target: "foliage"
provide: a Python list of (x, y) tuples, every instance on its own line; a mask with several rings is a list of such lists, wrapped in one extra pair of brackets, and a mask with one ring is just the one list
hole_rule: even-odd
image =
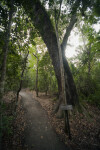
[[(57, 83), (54, 71), (50, 57), (47, 51), (45, 52), (43, 52), (42, 47), (38, 47), (38, 51), (37, 56), (39, 61), (38, 68), (38, 90), (44, 92), (50, 92), (52, 93), (57, 92)], [(23, 86), (26, 87), (28, 86), (30, 89), (34, 89), (35, 91), (36, 85), (36, 78), (37, 60), (35, 56), (34, 57), (33, 53), (36, 54), (36, 47), (32, 46), (31, 48), (30, 46), (30, 50), (29, 63), (27, 65), (27, 69), (24, 76), (23, 82)], [(45, 46), (43, 45), (42, 45), (43, 47)]]
[(52, 92), (56, 92), (57, 90), (57, 83), (53, 67), (51, 61), (50, 57), (47, 51), (44, 56), (43, 54), (43, 56), (40, 62), (39, 63), (39, 76), (40, 74), (39, 79), (39, 87), (40, 91), (45, 91), (46, 92), (47, 91)]
[(96, 104), (99, 108), (100, 106), (100, 100), (99, 102), (100, 96), (99, 92), (100, 90), (100, 78), (99, 80), (100, 74), (99, 68), (100, 66), (100, 59), (99, 55), (100, 47), (99, 39), (100, 35), (99, 32), (96, 32), (89, 21), (84, 21), (84, 23), (85, 24), (81, 25), (81, 29), (79, 28), (83, 42), (83, 45), (78, 47), (78, 51), (77, 49), (78, 55), (73, 58), (73, 62), (77, 62), (74, 64), (71, 62), (70, 61), (70, 65), (72, 72), (72, 73), (74, 77), (77, 89), (78, 92), (81, 100), (86, 100), (91, 103), (94, 104)]
[[(2, 116), (1, 116), (1, 113), (0, 113), (0, 117), (2, 117), (2, 126), (0, 126), (0, 137), (2, 137), (3, 136), (6, 135), (6, 136), (12, 135), (12, 126), (11, 126), (12, 125), (12, 122), (14, 118), (13, 118), (13, 116), (10, 115), (8, 116), (6, 111), (7, 111), (7, 107), (6, 104), (2, 104), (1, 108), (2, 110), (0, 112), (2, 112)], [(1, 118), (0, 119), (1, 119)]]

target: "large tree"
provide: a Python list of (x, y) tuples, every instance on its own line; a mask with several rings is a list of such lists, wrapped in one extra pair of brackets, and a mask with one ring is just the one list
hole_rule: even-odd
[[(20, 4), (22, 4), (26, 12), (29, 16), (33, 22), (34, 25), (39, 31), (48, 49), (50, 56), (51, 57), (55, 72), (57, 79), (59, 91), (59, 95), (62, 88), (61, 83), (61, 74), (60, 67), (59, 54), (57, 40), (54, 27), (51, 22), (50, 17), (47, 12), (43, 6), (40, 1), (36, 0), (38, 1), (28, 0), (30, 1), (23, 0), (25, 1), (19, 1)], [(67, 61), (65, 57), (64, 50), (65, 52), (65, 46), (66, 44), (71, 31), (76, 21), (76, 15), (75, 15), (80, 2), (79, 0), (75, 2), (73, 8), (72, 8), (73, 10), (69, 24), (66, 30), (66, 32), (63, 41), (61, 45), (63, 52), (64, 67), (65, 71), (66, 93), (68, 103), (70, 103), (74, 105), (78, 102), (78, 98), (77, 94), (76, 89), (72, 75)], [(67, 83), (68, 81), (68, 85)], [(17, 1), (18, 3), (18, 0)]]
[[(59, 52), (58, 48), (57, 39), (54, 27), (46, 10), (39, 0), (21, 0), (23, 1), (16, 0), (16, 2), (23, 6), (26, 12), (31, 19), (35, 27), (36, 28), (37, 28), (43, 39), (48, 49), (50, 56), (51, 57), (57, 79), (59, 91), (59, 95), (61, 90), (62, 92), (61, 76), (60, 65), (59, 56)], [(82, 0), (78, 0), (72, 1), (71, 0), (67, 2), (69, 3), (71, 7), (70, 12), (71, 10), (70, 16), (69, 23), (66, 28), (66, 30), (61, 46), (63, 55), (63, 59), (65, 74), (65, 79), (66, 91), (67, 103), (75, 105), (77, 102), (78, 104), (78, 97), (75, 84), (67, 61), (65, 55), (65, 51), (69, 35), (72, 30), (73, 27), (76, 22), (77, 10), (79, 7), (81, 1), (82, 7), (80, 7), (83, 14), (84, 16), (84, 12), (89, 4), (90, 4), (90, 0), (87, 4), (87, 2)]]

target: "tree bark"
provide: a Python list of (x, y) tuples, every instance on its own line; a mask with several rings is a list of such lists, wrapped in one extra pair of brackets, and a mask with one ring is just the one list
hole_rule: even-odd
[(37, 48), (36, 51), (36, 56), (33, 52), (33, 54), (36, 58), (37, 62), (36, 71), (36, 82), (35, 89), (37, 98), (38, 96), (38, 64), (39, 62), (37, 54)]
[[(58, 30), (58, 26), (60, 13), (62, 2), (61, 0), (60, 7), (58, 18), (57, 16), (56, 18), (56, 11), (55, 12), (55, 30), (57, 41), (58, 46), (59, 60), (60, 64), (61, 78), (61, 83), (62, 89), (61, 94), (63, 99), (63, 103), (67, 104), (65, 103), (67, 103), (66, 97), (66, 93), (65, 80), (64, 66), (63, 62), (62, 51), (59, 39)], [(55, 9), (56, 10), (56, 7)]]
[(91, 68), (91, 44), (90, 44), (87, 52), (88, 54), (88, 78), (90, 78)]
[[(65, 83), (65, 75), (64, 68), (62, 53), (61, 44), (60, 46), (58, 31), (58, 23), (59, 17), (58, 17), (57, 21), (55, 16), (55, 29), (57, 40), (58, 47), (59, 53), (60, 67), (61, 75), (62, 91), (61, 96), (62, 94), (62, 99), (63, 101), (62, 102), (66, 105), (67, 103), (66, 90), (65, 84), (66, 82), (68, 86), (68, 84), (67, 79)], [(68, 115), (68, 111), (64, 111), (67, 113), (64, 114), (65, 128), (65, 132), (67, 133), (68, 131), (69, 135), (69, 139), (71, 139), (70, 131), (69, 120)], [(62, 2), (60, 5), (60, 10), (61, 8), (61, 6)], [(56, 13), (55, 11), (55, 15), (56, 17)], [(60, 109), (61, 115), (62, 113)], [(67, 90), (69, 90), (68, 88)], [(67, 121), (66, 119), (67, 117)], [(60, 16), (60, 13), (59, 14)]]
[(72, 30), (74, 26), (77, 21), (77, 16), (76, 14), (78, 6), (79, 8), (80, 0), (76, 0), (76, 1), (73, 6), (72, 9), (72, 14), (69, 25), (68, 26), (66, 29), (66, 33), (65, 34), (62, 42), (61, 45), (63, 60), (64, 67), (65, 73), (66, 82), (67, 80), (68, 82), (69, 83), (65, 82), (66, 89), (69, 89), (66, 91), (66, 95), (68, 104), (73, 104), (71, 105), (79, 104), (77, 91), (76, 88), (72, 74), (70, 68), (68, 64), (68, 62), (65, 55), (66, 46), (67, 46), (68, 39)]
[(37, 62), (36, 75), (36, 95), (38, 98), (38, 59), (37, 57)]

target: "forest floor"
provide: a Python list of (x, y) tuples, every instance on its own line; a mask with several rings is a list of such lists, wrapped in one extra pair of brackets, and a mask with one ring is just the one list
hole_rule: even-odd
[[(69, 146), (71, 150), (100, 150), (100, 110), (95, 106), (90, 106), (92, 105), (86, 103), (84, 109), (84, 113), (80, 113), (76, 112), (75, 111), (73, 115), (71, 113), (70, 118), (70, 123), (72, 139), (71, 141), (69, 140), (67, 135), (64, 132), (64, 120), (62, 119), (58, 119), (55, 113), (55, 116), (53, 113), (54, 104), (56, 103), (55, 98), (55, 96), (47, 95), (46, 97), (45, 93), (39, 93), (39, 97), (36, 97), (36, 93), (33, 91), (25, 90), (25, 91), (33, 96), (33, 100), (34, 98), (42, 107), (47, 113), (49, 120), (49, 121), (52, 126), (52, 127), (56, 132), (60, 140), (61, 141), (62, 141), (67, 145)], [(27, 126), (28, 122), (27, 124), (26, 112), (24, 108), (23, 109), (23, 104), (20, 96), (19, 100), (18, 107), (17, 105), (16, 118), (13, 113), (14, 108), (15, 94), (11, 92), (9, 92), (9, 93), (5, 95), (4, 100), (8, 108), (7, 109), (6, 115), (9, 116), (14, 116), (15, 118), (10, 122), (11, 130), (12, 131), (10, 134), (10, 130), (8, 127), (8, 133), (5, 133), (3, 137), (3, 146), (4, 146), (3, 150), (28, 150), (27, 145), (23, 144), (25, 143), (25, 134)], [(32, 150), (34, 149), (34, 144), (30, 146)], [(42, 134), (40, 137), (42, 141), (44, 137)]]
[(57, 134), (59, 135), (60, 139), (61, 140), (67, 145), (69, 145), (71, 149), (80, 150), (100, 150), (100, 111), (96, 106), (92, 106), (92, 105), (86, 103), (84, 107), (84, 112), (82, 112), (80, 113), (75, 111), (73, 115), (72, 113), (70, 116), (70, 126), (71, 130), (72, 140), (69, 140), (67, 135), (65, 134), (64, 129), (64, 119), (58, 119), (56, 115), (53, 114), (53, 109), (56, 102), (55, 100), (55, 96), (47, 95), (46, 97), (45, 93), (39, 93), (39, 97), (36, 97), (36, 95), (35, 91), (31, 91), (31, 92), (36, 100), (40, 102), (41, 106), (46, 110), (51, 123)]
[(4, 104), (4, 108), (5, 108), (3, 116), (4, 116), (5, 120), (4, 119), (3, 130), (2, 147), (0, 150), (23, 150), (22, 142), (25, 128), (26, 126), (26, 120), (23, 107), (22, 108), (21, 98), (19, 95), (19, 101), (17, 105), (16, 112), (15, 114), (16, 98), (16, 93), (12, 92), (9, 92), (5, 94), (3, 98)]

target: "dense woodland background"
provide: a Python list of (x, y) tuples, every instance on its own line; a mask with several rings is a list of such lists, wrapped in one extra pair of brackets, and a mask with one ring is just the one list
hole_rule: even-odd
[[(61, 98), (59, 101), (58, 98), (61, 94), (62, 84), (60, 67), (59, 60), (58, 45), (59, 43), (62, 51), (63, 65), (64, 65), (66, 96), (68, 103), (74, 106), (78, 105), (77, 109), (81, 110), (87, 103), (96, 107), (100, 110), (100, 27), (97, 31), (94, 27), (95, 23), (99, 26), (100, 22), (100, 1), (98, 0), (90, 1), (92, 0), (60, 0), (33, 0), (35, 1), (29, 0), (30, 1), (22, 0), (0, 0), (0, 104), (1, 116), (2, 124), (0, 129), (5, 131), (8, 127), (8, 133), (9, 131), (9, 120), (12, 119), (7, 117), (5, 113), (6, 109), (3, 102), (3, 97), (7, 92), (13, 91), (16, 95), (16, 103), (17, 103), (20, 90), (23, 88), (28, 88), (31, 90), (35, 90), (38, 97), (38, 92), (46, 92), (44, 94), (57, 95), (56, 105), (54, 108), (56, 113), (59, 109), (58, 106), (62, 103)], [(69, 43), (68, 44), (68, 39), (73, 29), (80, 37), (80, 44), (77, 48), (77, 55), (76, 55), (69, 59), (67, 59), (65, 55), (66, 47)], [(58, 33), (59, 42), (57, 44), (57, 35)], [(2, 137), (3, 132), (0, 132), (0, 136)], [(3, 123), (6, 126), (2, 126)]]

